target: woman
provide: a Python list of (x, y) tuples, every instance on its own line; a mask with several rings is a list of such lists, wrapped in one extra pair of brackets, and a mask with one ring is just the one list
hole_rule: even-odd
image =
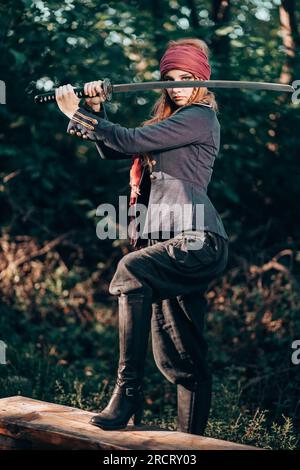
[[(125, 255), (119, 262), (109, 288), (111, 294), (118, 295), (120, 356), (115, 388), (108, 404), (103, 411), (92, 418), (91, 423), (104, 429), (120, 429), (125, 427), (132, 416), (135, 425), (141, 422), (144, 401), (143, 388), (144, 366), (150, 328), (154, 359), (159, 369), (170, 382), (177, 385), (178, 431), (202, 435), (207, 423), (211, 400), (211, 375), (206, 363), (207, 346), (203, 337), (204, 319), (207, 308), (205, 294), (209, 283), (224, 271), (228, 258), (228, 238), (219, 215), (207, 195), (207, 187), (211, 178), (214, 160), (218, 153), (220, 142), (220, 127), (216, 115), (217, 105), (213, 94), (203, 87), (164, 89), (153, 109), (155, 115), (138, 128), (128, 129), (107, 120), (105, 110), (100, 111), (100, 103), (104, 101), (100, 81), (87, 83), (84, 90), (91, 98), (86, 100), (87, 106), (78, 107), (79, 102), (70, 85), (60, 87), (56, 92), (57, 105), (71, 120), (68, 127), (68, 132), (96, 142), (96, 146), (102, 158), (115, 159), (132, 158), (130, 204), (135, 208), (138, 198), (143, 198), (149, 189), (148, 211), (141, 235), (132, 237), (136, 250)], [(161, 80), (206, 80), (210, 79), (209, 51), (205, 41), (189, 38), (170, 42), (160, 62)], [(189, 209), (182, 213), (182, 207)]]

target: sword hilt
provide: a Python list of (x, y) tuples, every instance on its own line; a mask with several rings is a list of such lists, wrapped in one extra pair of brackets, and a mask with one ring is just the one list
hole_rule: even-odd
[[(42, 104), (55, 102), (56, 101), (55, 94), (55, 90), (50, 92), (36, 95), (34, 98), (35, 103)], [(105, 101), (111, 101), (113, 88), (111, 83), (109, 79), (105, 78), (102, 82), (102, 87), (103, 93), (105, 97)], [(84, 95), (84, 87), (74, 87), (73, 90), (75, 94), (78, 98), (87, 97), (88, 99), (89, 95)]]

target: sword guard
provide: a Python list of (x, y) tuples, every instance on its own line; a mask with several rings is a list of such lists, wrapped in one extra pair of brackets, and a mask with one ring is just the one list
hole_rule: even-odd
[(108, 78), (104, 78), (103, 83), (102, 81), (102, 86), (103, 92), (105, 96), (106, 101), (111, 101), (112, 97), (112, 86), (110, 81)]

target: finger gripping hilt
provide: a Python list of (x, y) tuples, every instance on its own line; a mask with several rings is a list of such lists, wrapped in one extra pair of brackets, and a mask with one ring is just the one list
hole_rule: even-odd
[[(34, 98), (35, 103), (42, 104), (47, 103), (51, 103), (56, 101), (55, 94), (56, 93), (52, 91), (52, 92), (45, 93), (37, 95)], [(102, 82), (102, 87), (106, 102), (107, 101), (111, 101), (112, 97), (112, 92), (113, 88), (109, 79), (105, 78)], [(89, 97), (89, 95), (85, 95), (84, 92), (84, 88), (82, 87), (74, 87), (73, 90), (75, 94), (78, 98)]]

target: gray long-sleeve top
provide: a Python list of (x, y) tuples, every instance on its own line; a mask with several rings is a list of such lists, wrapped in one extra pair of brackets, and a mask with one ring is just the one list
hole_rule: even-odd
[(155, 238), (160, 234), (170, 231), (178, 234), (184, 230), (206, 230), (214, 232), (228, 240), (221, 218), (207, 195), (207, 188), (212, 176), (214, 161), (219, 151), (220, 141), (220, 125), (214, 110), (207, 105), (195, 103), (177, 109), (171, 116), (155, 124), (134, 128), (127, 128), (108, 120), (105, 108), (99, 113), (89, 112), (86, 107), (80, 107), (75, 113), (69, 123), (68, 131), (78, 131), (94, 142), (101, 157), (105, 159), (130, 159), (133, 154), (151, 152), (153, 158), (156, 163), (152, 173), (151, 188), (146, 219), (142, 236)]

